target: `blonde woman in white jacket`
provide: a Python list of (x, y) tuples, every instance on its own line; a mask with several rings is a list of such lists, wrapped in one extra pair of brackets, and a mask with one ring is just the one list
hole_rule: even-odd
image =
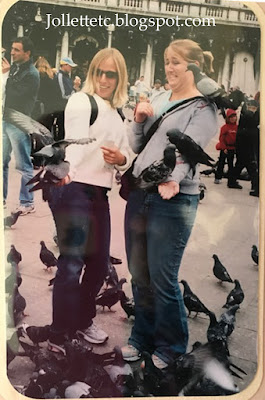
[[(121, 171), (126, 170), (131, 164), (131, 154), (124, 123), (116, 108), (123, 106), (127, 99), (127, 72), (124, 58), (118, 50), (110, 48), (99, 51), (91, 62), (83, 90), (72, 95), (68, 102), (65, 112), (65, 139), (91, 137), (97, 140), (87, 145), (72, 145), (67, 148), (66, 155), (66, 160), (70, 162), (70, 172), (60, 183), (60, 187), (55, 187), (51, 189), (49, 205), (52, 211), (56, 226), (60, 253), (53, 293), (53, 318), (49, 343), (50, 350), (64, 353), (64, 342), (67, 337), (73, 338), (77, 334), (91, 343), (104, 343), (109, 336), (92, 322), (96, 314), (95, 298), (103, 283), (106, 274), (109, 255), (110, 237), (110, 218), (107, 192), (111, 189), (113, 178), (114, 167)], [(97, 104), (98, 114), (94, 123), (90, 126), (91, 106), (88, 94), (93, 96)], [(85, 271), (81, 278), (83, 267)]]

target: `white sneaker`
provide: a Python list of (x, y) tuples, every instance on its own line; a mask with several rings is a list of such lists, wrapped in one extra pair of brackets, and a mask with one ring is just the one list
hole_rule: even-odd
[(34, 205), (25, 206), (21, 205), (15, 210), (17, 211), (21, 211), (20, 217), (21, 216), (26, 215), (30, 213), (34, 213), (35, 212), (35, 208)]
[(154, 354), (152, 354), (152, 360), (155, 366), (156, 367), (160, 369), (166, 368), (169, 365), (160, 358)]
[(92, 323), (92, 325), (87, 328), (83, 330), (77, 330), (77, 335), (81, 335), (83, 338), (84, 339), (91, 343), (100, 344), (100, 343), (104, 343), (108, 338), (108, 334), (94, 324), (96, 323)]
[(124, 360), (127, 361), (136, 361), (140, 359), (141, 355), (138, 349), (137, 349), (133, 346), (129, 344), (121, 348), (122, 355)]
[[(166, 362), (165, 362), (160, 358), (154, 354), (153, 353), (151, 357), (154, 365), (154, 366), (159, 369), (163, 369), (169, 366), (168, 365)], [(145, 361), (143, 360), (141, 364), (141, 368), (145, 368)]]
[(216, 184), (220, 184), (221, 183), (221, 179), (215, 179), (214, 182)]

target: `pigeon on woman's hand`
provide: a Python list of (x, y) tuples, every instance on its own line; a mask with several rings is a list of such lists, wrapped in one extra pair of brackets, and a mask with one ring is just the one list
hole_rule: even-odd
[(171, 144), (165, 148), (164, 153), (164, 157), (162, 160), (153, 162), (150, 166), (144, 169), (140, 175), (136, 180), (136, 185), (142, 189), (151, 190), (155, 188), (160, 184), (166, 181), (172, 172), (175, 167), (176, 163), (176, 152), (175, 154), (176, 146), (173, 144)]

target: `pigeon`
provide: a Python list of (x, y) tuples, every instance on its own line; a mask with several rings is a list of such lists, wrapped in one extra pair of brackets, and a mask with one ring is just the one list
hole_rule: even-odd
[(113, 287), (117, 285), (119, 280), (116, 270), (114, 266), (109, 259), (108, 264), (108, 269), (107, 274), (105, 278), (106, 287), (111, 286)]
[(23, 212), (19, 210), (16, 212), (11, 212), (11, 215), (4, 218), (4, 228), (7, 229), (5, 228), (10, 228), (17, 222), (18, 218), (22, 213)]
[(12, 262), (11, 265), (11, 272), (9, 276), (5, 279), (5, 291), (6, 293), (11, 295), (13, 292), (14, 287), (15, 283), (18, 287), (20, 286), (22, 282), (22, 278), (18, 268), (18, 264), (17, 264), (14, 262)]
[(199, 198), (201, 202), (205, 196), (205, 190), (207, 190), (206, 185), (204, 183), (200, 182), (199, 187), (199, 192), (200, 190)]
[(224, 325), (219, 323), (219, 321), (217, 321), (216, 316), (213, 312), (209, 312), (210, 323), (207, 330), (207, 339), (209, 343), (217, 343), (229, 356), (229, 351), (227, 345), (227, 330), (226, 330)]
[(22, 328), (24, 332), (35, 345), (37, 345), (41, 342), (44, 342), (48, 340), (49, 339), (50, 329), (50, 325), (40, 326), (41, 327), (35, 326), (29, 326), (28, 324), (24, 323), (22, 324)]
[(148, 352), (144, 351), (143, 350), (142, 355), (144, 361), (142, 364), (143, 375), (145, 392), (149, 394), (156, 395), (160, 388), (161, 379), (162, 380), (164, 376), (164, 373), (162, 369), (157, 368), (154, 364), (151, 356)]
[(7, 367), (8, 367), (11, 361), (17, 356), (24, 356), (27, 354), (24, 352), (20, 352), (19, 349), (19, 338), (24, 335), (21, 327), (19, 328), (17, 328), (13, 333), (11, 337), (7, 342)]
[(41, 241), (40, 243), (41, 247), (40, 254), (40, 258), (42, 262), (47, 268), (44, 270), (49, 271), (50, 271), (50, 268), (53, 267), (57, 266), (58, 259), (57, 261), (57, 259), (52, 252), (48, 249), (47, 248), (44, 241)]
[(233, 283), (234, 282), (231, 278), (229, 274), (224, 266), (220, 261), (217, 255), (215, 254), (213, 254), (214, 262), (213, 272), (217, 279), (219, 279), (220, 283), (225, 282), (229, 282)]
[(200, 174), (207, 176), (211, 175), (211, 174), (216, 172), (216, 168), (214, 167), (210, 169), (206, 169), (202, 171), (200, 171)]
[(122, 278), (115, 287), (108, 289), (105, 290), (96, 297), (96, 305), (98, 305), (102, 306), (104, 312), (104, 308), (107, 307), (111, 310), (111, 307), (117, 303), (121, 298), (123, 293), (122, 286), (127, 280), (124, 278)]
[(167, 133), (170, 142), (174, 144), (184, 159), (189, 163), (194, 175), (195, 173), (195, 167), (197, 163), (204, 164), (208, 166), (214, 167), (214, 164), (211, 163), (211, 161), (215, 162), (191, 137), (183, 133), (177, 129), (170, 129)]
[(251, 257), (254, 262), (254, 263), (258, 265), (259, 259), (259, 253), (258, 249), (256, 245), (254, 245), (252, 246)]
[(238, 309), (239, 309), (239, 305), (237, 304), (235, 304), (220, 316), (219, 321), (218, 320), (219, 325), (223, 327), (225, 332), (227, 336), (230, 336), (232, 333), (234, 329), (235, 321), (235, 314)]
[(220, 94), (224, 93), (223, 89), (212, 79), (210, 78), (204, 73), (200, 70), (199, 66), (198, 66), (194, 63), (189, 63), (187, 67), (187, 71), (191, 71), (193, 73), (196, 86), (200, 93), (204, 96), (211, 97), (215, 97), (220, 96)]
[(175, 154), (176, 147), (174, 144), (170, 144), (165, 148), (164, 153), (164, 157), (162, 160), (153, 162), (152, 164), (143, 170), (139, 176), (135, 181), (136, 185), (142, 189), (148, 190), (152, 190), (160, 184), (166, 181), (171, 174), (176, 164), (176, 152)]
[(189, 317), (192, 311), (196, 312), (195, 317), (197, 316), (199, 312), (205, 313), (207, 315), (209, 314), (209, 310), (207, 308), (200, 300), (191, 290), (188, 284), (185, 280), (181, 280), (180, 283), (182, 283), (184, 287), (184, 291), (183, 295), (184, 303), (189, 312), (188, 317)]
[(234, 281), (235, 285), (234, 290), (233, 288), (229, 294), (228, 294), (226, 302), (223, 306), (223, 308), (228, 308), (236, 304), (238, 304), (238, 305), (242, 303), (244, 299), (244, 293), (241, 287), (240, 283), (236, 278)]
[(14, 325), (16, 326), (22, 317), (28, 316), (26, 315), (24, 311), (26, 307), (26, 301), (24, 297), (21, 294), (18, 289), (18, 285), (16, 283), (14, 286), (13, 294), (9, 297), (8, 304), (8, 311), (11, 318), (13, 317)]
[(120, 302), (121, 306), (127, 315), (128, 318), (130, 318), (130, 316), (135, 316), (135, 305), (134, 300), (133, 298), (129, 298), (125, 295), (124, 291), (121, 295)]
[(115, 345), (114, 350), (115, 355), (113, 361), (108, 365), (104, 366), (105, 371), (107, 372), (110, 377), (111, 380), (115, 385), (120, 392), (124, 394), (123, 391), (124, 387), (126, 383), (129, 379), (127, 378), (133, 378), (133, 373), (132, 369), (130, 365), (124, 361), (120, 347), (116, 346)]
[(32, 140), (36, 142), (36, 148), (40, 148), (43, 146), (50, 144), (54, 142), (53, 135), (45, 126), (34, 120), (30, 117), (16, 110), (8, 108), (5, 108), (4, 115), (3, 119), (8, 122), (17, 127), (26, 134), (31, 136)]
[[(177, 396), (194, 396), (197, 392), (198, 388), (202, 389), (202, 384), (204, 386), (202, 394), (216, 396), (220, 393), (234, 394), (240, 392), (232, 377), (233, 373), (230, 368), (231, 365), (227, 357), (223, 352), (221, 348), (216, 347), (214, 343), (205, 343), (197, 346), (189, 353), (179, 356), (174, 362), (175, 372), (176, 376), (182, 387)], [(211, 382), (211, 392), (209, 393), (205, 384), (206, 381)], [(221, 392), (220, 389), (224, 389)]]
[(64, 162), (66, 147), (72, 144), (86, 145), (92, 142), (97, 139), (91, 138), (83, 138), (81, 139), (66, 139), (55, 142), (51, 144), (47, 145), (40, 150), (34, 153), (34, 157), (42, 157), (44, 160), (43, 165), (44, 163), (43, 169), (31, 179), (27, 183), (26, 185), (31, 185), (35, 183), (37, 184), (28, 191), (34, 191), (40, 189), (47, 188), (47, 186), (51, 185), (58, 182), (62, 179), (68, 174), (70, 166), (69, 162), (65, 161)]
[(18, 265), (22, 260), (22, 256), (20, 252), (16, 250), (15, 246), (12, 243), (10, 251), (7, 256), (7, 262), (9, 263), (13, 263), (13, 262)]

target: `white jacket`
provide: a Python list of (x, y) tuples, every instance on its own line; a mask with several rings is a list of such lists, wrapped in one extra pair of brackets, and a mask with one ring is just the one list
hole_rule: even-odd
[(112, 108), (108, 102), (104, 100), (96, 94), (94, 96), (98, 106), (98, 113), (97, 118), (93, 125), (89, 126), (91, 111), (91, 105), (88, 96), (83, 92), (74, 93), (69, 99), (65, 111), (65, 139), (95, 138), (95, 141), (86, 145), (80, 145), (74, 144), (67, 147), (65, 160), (70, 162), (70, 170), (69, 175), (72, 181), (95, 185), (108, 188), (112, 188), (114, 165), (110, 167), (106, 168), (106, 164), (103, 158), (102, 147), (106, 142), (111, 140), (119, 148), (121, 152), (126, 158), (126, 164), (122, 166), (115, 165), (116, 170), (124, 171), (130, 167), (132, 159), (132, 153), (129, 144), (125, 125), (116, 109)]

